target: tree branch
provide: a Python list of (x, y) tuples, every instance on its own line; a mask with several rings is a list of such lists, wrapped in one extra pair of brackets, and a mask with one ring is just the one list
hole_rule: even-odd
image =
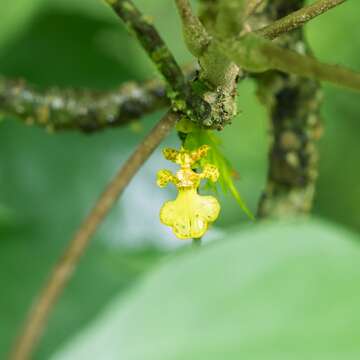
[(265, 37), (269, 39), (273, 39), (284, 33), (289, 32), (300, 27), (306, 23), (314, 18), (339, 5), (345, 2), (347, 0), (319, 0), (314, 3), (288, 15), (280, 19), (261, 29), (255, 32), (259, 35)]
[(184, 37), (187, 46), (190, 51), (193, 55), (197, 57), (201, 56), (210, 43), (211, 42), (211, 38), (203, 25), (200, 21), (198, 17), (193, 14), (190, 4), (188, 0), (175, 0), (181, 20), (182, 20)]
[[(258, 84), (258, 95), (268, 110), (270, 130), (269, 165), (266, 185), (258, 207), (258, 214), (260, 218), (283, 218), (289, 216), (300, 215), (309, 213), (312, 207), (318, 170), (318, 158), (317, 141), (322, 133), (320, 110), (322, 91), (318, 82), (304, 78), (275, 71), (271, 71), (254, 76)], [(312, 54), (301, 28), (280, 38), (281, 46), (295, 50), (303, 49), (306, 53)], [(279, 0), (275, 4), (271, 1), (260, 15), (271, 21), (277, 16), (277, 11), (286, 6), (289, 12), (300, 8), (305, 0), (298, 0), (289, 4), (287, 0)]]
[[(233, 119), (236, 113), (236, 89), (239, 72), (239, 68), (223, 54), (198, 18), (193, 12), (188, 0), (176, 0), (179, 13), (182, 22), (185, 39), (190, 51), (197, 57), (200, 65), (200, 70), (198, 78), (194, 83), (194, 87), (198, 88), (201, 95), (207, 101), (210, 106), (211, 112), (207, 120), (202, 122), (206, 127), (220, 130)], [(214, 18), (208, 21), (209, 26), (215, 26)]]
[(105, 128), (122, 126), (145, 115), (153, 112), (168, 105), (165, 86), (163, 82), (156, 80), (149, 81), (142, 84), (131, 82), (124, 84), (116, 90), (109, 92), (99, 92), (86, 90), (62, 89), (54, 88), (38, 91), (21, 80), (11, 80), (0, 77), (0, 109), (3, 114), (14, 116), (29, 125), (36, 125), (52, 131), (71, 130), (79, 130), (87, 133), (101, 130)]
[(173, 127), (178, 119), (178, 115), (173, 113), (169, 112), (163, 118), (152, 130), (137, 148), (105, 190), (69, 244), (63, 255), (58, 262), (48, 280), (39, 297), (32, 308), (26, 321), (21, 334), (16, 343), (10, 358), (13, 360), (25, 360), (29, 359), (43, 331), (50, 313), (56, 303), (64, 288), (67, 284), (88, 244), (91, 237), (116, 202), (123, 191), (140, 168)]
[(351, 70), (341, 66), (327, 64), (320, 62), (313, 57), (299, 54), (294, 51), (282, 48), (276, 45), (269, 40), (263, 38), (253, 33), (249, 33), (235, 40), (230, 40), (226, 42), (217, 42), (222, 48), (224, 53), (227, 53), (230, 59), (234, 61), (237, 65), (250, 72), (263, 72), (271, 70), (278, 70), (289, 74), (293, 74), (317, 80), (329, 82), (341, 87), (349, 88), (356, 91), (360, 91), (360, 73)]
[(131, 0), (105, 0), (112, 7), (115, 12), (124, 22), (132, 33), (134, 33), (142, 46), (165, 79), (173, 92), (170, 97), (173, 101), (173, 106), (174, 110), (183, 112), (201, 123), (209, 116), (211, 110), (209, 105), (201, 97), (194, 93), (189, 83), (186, 79), (180, 67), (155, 28), (152, 24), (149, 19), (144, 16), (135, 6)]

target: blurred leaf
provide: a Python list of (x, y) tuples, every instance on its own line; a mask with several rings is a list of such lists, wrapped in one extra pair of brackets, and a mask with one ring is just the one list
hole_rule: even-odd
[(13, 224), (15, 220), (15, 215), (11, 210), (0, 203), (0, 227), (5, 227)]
[(44, 0), (1, 0), (1, 9), (0, 36), (0, 48), (8, 44), (13, 38), (21, 33), (24, 29), (28, 22), (32, 17), (36, 9), (38, 9), (40, 4), (44, 2)]
[[(99, 33), (96, 40), (100, 45), (102, 50), (114, 59), (123, 64), (136, 68), (135, 79), (159, 77), (159, 73), (142, 48), (132, 35), (127, 32), (123, 23), (107, 4), (104, 0), (53, 0), (44, 2), (43, 9), (53, 12), (63, 12), (71, 14), (77, 14), (101, 21), (107, 22), (112, 27)], [(180, 21), (173, 1), (163, 0), (152, 1), (144, 0), (135, 0), (134, 2), (141, 12), (152, 20), (158, 31), (180, 64), (189, 62), (194, 59), (187, 50), (183, 41), (179, 41), (182, 37), (182, 33)]]
[[(68, 287), (66, 289), (50, 319), (49, 324), (34, 359), (49, 359), (50, 354), (58, 347), (86, 325), (107, 303), (116, 294), (125, 293), (138, 277), (152, 266), (161, 257), (161, 252), (150, 248), (139, 250), (130, 250), (122, 247), (112, 248), (95, 241), (88, 250)], [(37, 231), (30, 227), (4, 228), (0, 226), (0, 282), (1, 288), (6, 290), (0, 297), (1, 320), (0, 325), (0, 358), (5, 359), (13, 341), (37, 292), (43, 284), (55, 261), (63, 250), (56, 246), (50, 241), (35, 241), (43, 236), (41, 231)]]
[(328, 224), (312, 220), (280, 224), (267, 224), (246, 230), (233, 232), (223, 240), (166, 262), (125, 299), (114, 302), (94, 324), (55, 356), (55, 360), (85, 359), (168, 360), (194, 359), (199, 360), (225, 359), (230, 360), (277, 360), (281, 359), (354, 360), (360, 357), (360, 285), (360, 250), (357, 236)]
[(53, 0), (45, 3), (43, 6), (52, 10), (56, 9), (62, 11), (69, 12), (69, 10), (72, 12), (76, 12), (93, 17), (100, 19), (112, 20), (118, 22), (111, 9), (106, 3), (105, 1), (93, 0)]

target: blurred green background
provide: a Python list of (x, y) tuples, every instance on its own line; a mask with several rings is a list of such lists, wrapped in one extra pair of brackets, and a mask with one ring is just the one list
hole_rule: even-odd
[[(49, 134), (42, 130), (25, 126), (15, 119), (2, 117), (0, 125), (0, 358), (4, 357), (28, 308), (52, 265), (108, 180), (151, 126), (162, 114), (158, 113), (141, 120), (141, 132), (131, 127), (106, 131), (89, 136), (76, 133)], [(111, 89), (128, 80), (148, 79), (158, 75), (138, 45), (128, 36), (123, 27), (100, 0), (0, 0), (2, 12), (0, 26), (0, 73), (15, 78), (20, 77), (41, 88), (51, 85)], [(138, 277), (179, 243), (158, 223), (157, 214), (162, 202), (174, 194), (173, 190), (166, 191), (157, 189), (154, 183), (156, 171), (166, 165), (158, 151), (143, 168), (98, 233), (53, 316), (35, 359), (48, 359), (51, 353), (93, 319), (115, 294), (127, 291)], [(323, 109), (325, 134), (319, 145), (321, 154), (320, 175), (314, 211), (316, 215), (360, 233), (360, 168), (359, 163), (360, 103), (358, 94), (326, 85)], [(242, 112), (233, 124), (221, 134), (226, 154), (240, 174), (237, 186), (250, 207), (254, 210), (264, 184), (266, 172), (267, 128), (265, 112), (254, 95), (255, 87), (251, 80), (246, 80), (239, 86), (239, 105)], [(307, 33), (316, 55), (324, 61), (341, 64), (360, 70), (360, 38), (355, 30), (359, 24), (360, 3), (352, 1), (313, 21), (307, 28)], [(150, 1), (135, 1), (143, 11), (153, 17), (156, 25), (181, 64), (192, 59), (183, 45), (178, 18), (172, 1), (164, 0)], [(217, 237), (226, 229), (248, 223), (236, 202), (228, 196), (222, 196), (223, 211), (212, 236)], [(174, 133), (165, 143), (178, 144)]]

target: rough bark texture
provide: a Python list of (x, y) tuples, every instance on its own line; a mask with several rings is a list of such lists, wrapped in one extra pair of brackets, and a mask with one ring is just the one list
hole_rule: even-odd
[(110, 92), (98, 92), (87, 90), (63, 89), (53, 88), (40, 91), (21, 80), (11, 80), (0, 77), (0, 108), (3, 114), (14, 116), (29, 125), (34, 125), (45, 128), (50, 131), (77, 130), (88, 133), (104, 129), (104, 128), (122, 126), (147, 114), (169, 105), (166, 95), (165, 83), (156, 80), (141, 84), (133, 82), (125, 84), (118, 89)]
[[(221, 53), (213, 40), (198, 58), (200, 67), (199, 81), (207, 91), (202, 94), (205, 100), (211, 105), (212, 112), (207, 123), (203, 124), (212, 129), (222, 130), (225, 126), (230, 124), (237, 112), (236, 100), (237, 90), (237, 84), (240, 74), (240, 70), (238, 66), (229, 60), (227, 56)], [(217, 26), (219, 26), (220, 4), (220, 0), (200, 0), (199, 17), (205, 27), (207, 32), (211, 35), (217, 34)]]
[[(257, 76), (259, 88), (259, 96), (267, 107), (271, 121), (271, 141), (269, 155), (269, 167), (266, 187), (259, 204), (258, 213), (259, 217), (281, 217), (308, 213), (312, 207), (316, 180), (318, 173), (318, 152), (315, 144), (322, 132), (319, 110), (321, 101), (321, 90), (319, 84), (315, 81), (274, 71)], [(261, 22), (272, 21), (280, 18), (304, 6), (304, 0), (289, 1), (285, 0), (267, 1), (259, 17), (261, 17)], [(312, 54), (306, 41), (302, 30), (297, 30), (285, 35), (277, 41), (283, 46), (304, 54)]]
[(166, 45), (159, 33), (153, 25), (151, 20), (142, 14), (132, 2), (131, 0), (106, 0), (116, 13), (122, 20), (130, 32), (136, 36), (139, 42), (161, 74), (167, 82), (171, 91), (168, 92), (168, 96), (172, 101), (172, 107), (174, 111), (184, 113), (195, 121), (201, 123), (209, 117), (211, 110), (210, 105), (194, 92), (189, 82), (188, 82), (176, 60)]

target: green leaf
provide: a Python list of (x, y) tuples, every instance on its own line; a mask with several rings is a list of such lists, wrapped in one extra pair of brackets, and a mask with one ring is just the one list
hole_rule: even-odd
[(7, 207), (0, 203), (0, 228), (9, 226), (14, 224), (15, 222), (15, 215), (11, 209), (7, 208)]
[(88, 329), (52, 358), (58, 360), (78, 359), (175, 360), (193, 359), (200, 360), (277, 360), (281, 359), (354, 360), (360, 357), (360, 258), (359, 237), (328, 224), (317, 221), (300, 221), (283, 224), (265, 224), (230, 233), (225, 239), (166, 261), (126, 298), (113, 302), (102, 316)]

